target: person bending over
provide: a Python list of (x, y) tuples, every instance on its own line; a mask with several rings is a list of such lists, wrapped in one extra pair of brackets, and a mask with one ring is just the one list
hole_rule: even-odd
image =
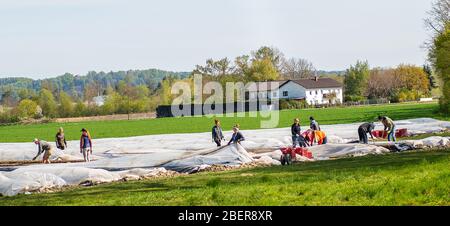
[(391, 141), (396, 142), (395, 132), (396, 126), (392, 119), (388, 118), (390, 117), (383, 116), (379, 116), (378, 118), (384, 126), (384, 131), (388, 132), (388, 141)]
[(43, 153), (44, 153), (42, 161), (45, 164), (49, 164), (51, 163), (49, 159), (53, 152), (53, 149), (51, 145), (45, 141), (41, 140), (40, 140), (37, 138), (35, 138), (34, 141), (38, 148), (38, 152), (36, 156), (32, 159), (35, 160), (36, 160), (37, 157)]
[(373, 141), (374, 138), (372, 134), (372, 130), (373, 131), (375, 127), (374, 123), (365, 123), (361, 125), (358, 128), (359, 139), (360, 143), (367, 144), (368, 144), (368, 138), (367, 133), (369, 133)]

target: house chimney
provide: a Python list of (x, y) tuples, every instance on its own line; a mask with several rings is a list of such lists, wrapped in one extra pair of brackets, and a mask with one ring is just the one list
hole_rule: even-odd
[(317, 83), (318, 80), (318, 76), (315, 76), (314, 79)]

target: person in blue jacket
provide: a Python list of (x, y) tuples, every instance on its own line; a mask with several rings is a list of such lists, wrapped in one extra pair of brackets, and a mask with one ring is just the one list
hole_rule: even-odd
[(231, 138), (229, 142), (228, 143), (229, 146), (231, 143), (237, 144), (235, 143), (238, 143), (240, 144), (240, 142), (245, 140), (244, 136), (242, 134), (239, 130), (239, 126), (238, 124), (233, 127), (233, 133)]

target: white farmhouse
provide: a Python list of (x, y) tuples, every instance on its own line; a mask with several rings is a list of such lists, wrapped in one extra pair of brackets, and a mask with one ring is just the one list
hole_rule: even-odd
[(257, 82), (256, 85), (251, 85), (247, 87), (246, 96), (246, 100), (252, 100), (266, 98), (270, 100), (277, 99), (300, 100), (305, 100), (308, 104), (312, 105), (335, 104), (343, 102), (343, 85), (335, 80), (330, 78), (320, 78), (316, 77), (311, 79), (290, 80), (263, 82)]

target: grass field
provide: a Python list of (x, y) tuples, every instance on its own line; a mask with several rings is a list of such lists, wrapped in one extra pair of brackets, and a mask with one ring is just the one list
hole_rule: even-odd
[(23, 195), (11, 197), (0, 197), (0, 205), (450, 205), (450, 150), (415, 152), (360, 157), (356, 158), (296, 164), (295, 165), (235, 170), (226, 172), (202, 173), (172, 178), (162, 178), (130, 182), (120, 182), (68, 190), (58, 193)]
[[(53, 141), (57, 130), (60, 126), (64, 127), (67, 140), (74, 140), (79, 139), (80, 129), (84, 127), (90, 130), (93, 138), (123, 137), (145, 135), (159, 134), (182, 133), (205, 132), (210, 131), (212, 124), (212, 118), (206, 117), (188, 117), (184, 118), (168, 118), (124, 121), (95, 121), (75, 123), (55, 123), (24, 125), (0, 126), (0, 142), (28, 142), (37, 137), (46, 140)], [(322, 124), (335, 124), (368, 121), (374, 120), (380, 114), (389, 115), (395, 120), (423, 117), (431, 117), (439, 119), (449, 120), (450, 117), (443, 117), (435, 114), (438, 106), (436, 103), (428, 103), (424, 104), (400, 104), (358, 107), (294, 110), (280, 111), (280, 121), (278, 127), (289, 127), (294, 117), (299, 117), (303, 125), (307, 124), (309, 116), (314, 116)], [(222, 125), (225, 130), (231, 130), (231, 126), (236, 123), (240, 124), (242, 129), (259, 129), (260, 125), (261, 117), (250, 117), (242, 118), (236, 117), (217, 117), (222, 120)]]

